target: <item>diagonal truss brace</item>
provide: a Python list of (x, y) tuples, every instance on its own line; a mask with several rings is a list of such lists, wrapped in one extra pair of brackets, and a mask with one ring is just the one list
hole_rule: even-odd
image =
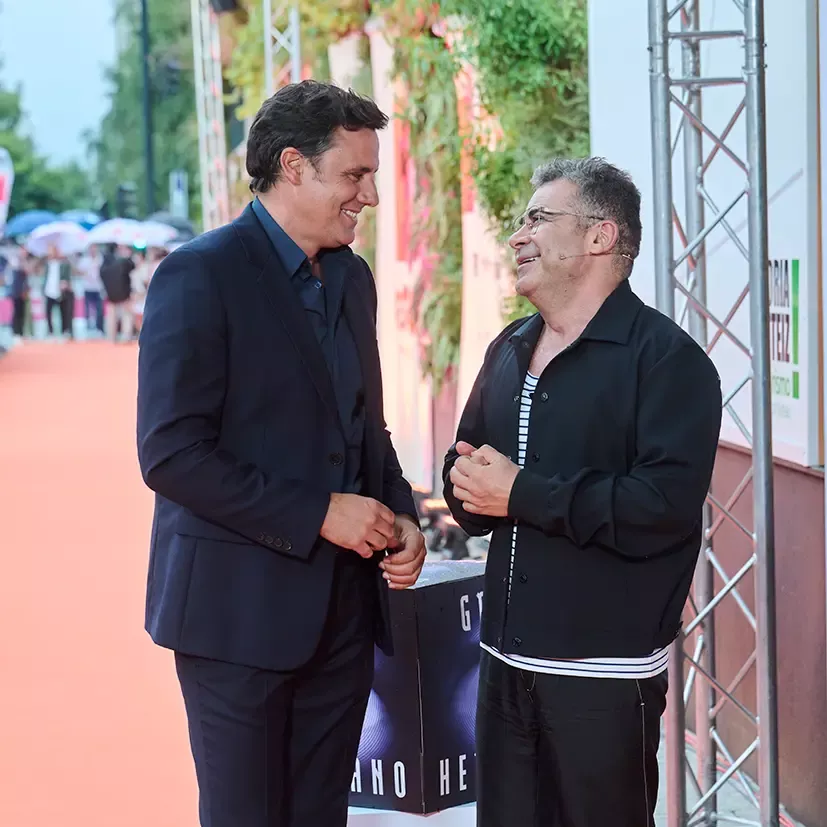
[(280, 88), (288, 82), (294, 83), (301, 80), (300, 14), (297, 5), (286, 2), (281, 3), (274, 16), (272, 0), (262, 0), (262, 7), (264, 26), (265, 86), (265, 95), (269, 98)]

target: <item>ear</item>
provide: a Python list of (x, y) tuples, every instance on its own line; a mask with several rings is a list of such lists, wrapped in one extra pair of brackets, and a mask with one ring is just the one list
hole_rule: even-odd
[(279, 162), (282, 177), (291, 184), (296, 186), (301, 183), (303, 171), (306, 159), (298, 150), (293, 147), (287, 147), (282, 152)]
[(592, 253), (596, 255), (604, 255), (609, 253), (616, 247), (619, 237), (619, 230), (615, 222), (608, 220), (601, 221), (592, 228), (592, 237), (590, 243)]

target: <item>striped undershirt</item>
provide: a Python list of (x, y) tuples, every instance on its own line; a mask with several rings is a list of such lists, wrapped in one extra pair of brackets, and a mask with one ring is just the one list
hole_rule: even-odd
[[(644, 657), (628, 658), (610, 657), (579, 659), (545, 659), (521, 656), (509, 653), (503, 653), (481, 642), (481, 647), (492, 655), (512, 666), (526, 671), (580, 677), (643, 679), (656, 676), (668, 668), (668, 648), (659, 649)], [(519, 418), (518, 449), (518, 465), (522, 468), (525, 464), (529, 424), (533, 395), (538, 383), (538, 378), (527, 372), (522, 391)], [(507, 601), (510, 601), (517, 544), (517, 523), (515, 523), (512, 533)]]

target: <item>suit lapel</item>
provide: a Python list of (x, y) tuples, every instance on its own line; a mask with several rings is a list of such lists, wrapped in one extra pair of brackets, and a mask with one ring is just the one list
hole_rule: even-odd
[(344, 315), (355, 342), (363, 375), (366, 410), (371, 414), (382, 409), (380, 363), (375, 335), (367, 297), (363, 295), (363, 291), (359, 282), (360, 276), (357, 270), (360, 266), (355, 258), (348, 268), (346, 277), (343, 304)]
[(257, 271), (257, 281), (266, 297), (268, 304), (292, 341), (330, 415), (341, 429), (341, 422), (331, 378), (324, 355), (312, 328), (300, 299), (271, 244), (249, 205), (242, 215), (233, 223), (251, 262)]
[(367, 482), (366, 489), (374, 497), (381, 498), (382, 460), (379, 438), (384, 427), (380, 361), (375, 334), (375, 328), (368, 298), (364, 293), (359, 261), (354, 257), (346, 275), (343, 303), (343, 312), (356, 346), (364, 381), (366, 418), (365, 427), (364, 457)]

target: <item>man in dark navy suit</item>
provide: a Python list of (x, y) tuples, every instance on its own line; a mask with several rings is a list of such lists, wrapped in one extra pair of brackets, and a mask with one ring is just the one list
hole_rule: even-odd
[(138, 408), (138, 451), (144, 481), (156, 493), (145, 624), (155, 643), (173, 650), (186, 708), (200, 794), (202, 827), (345, 827), (348, 792), (373, 673), (374, 642), (390, 652), (387, 589), (407, 588), (417, 580), (426, 553), (409, 484), (405, 481), (383, 419), (381, 375), (376, 338), (376, 291), (370, 268), (349, 249), (361, 210), (377, 205), (378, 132), (388, 120), (371, 100), (310, 80), (284, 88), (263, 104), (250, 129), (246, 163), (256, 198), (234, 223), (201, 236), (164, 259), (150, 284), (140, 340)]

